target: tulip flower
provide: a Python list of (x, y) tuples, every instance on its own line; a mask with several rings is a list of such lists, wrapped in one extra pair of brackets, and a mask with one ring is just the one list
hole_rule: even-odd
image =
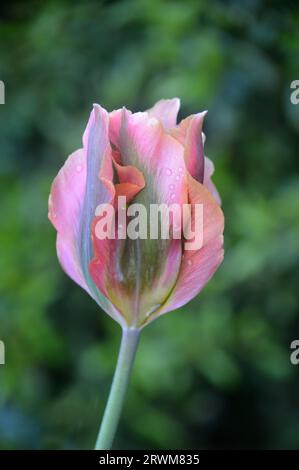
[[(204, 135), (202, 131), (205, 112), (192, 115), (176, 124), (180, 103), (178, 98), (158, 102), (146, 112), (132, 113), (125, 108), (109, 113), (99, 105), (94, 105), (83, 138), (83, 147), (70, 155), (53, 182), (49, 199), (49, 218), (57, 231), (57, 254), (63, 270), (92, 297), (105, 312), (121, 325), (123, 332), (119, 356), (109, 398), (96, 445), (96, 449), (107, 449), (111, 446), (118, 422), (141, 330), (148, 324), (161, 315), (174, 310), (187, 303), (199, 293), (222, 262), (224, 220), (218, 193), (211, 179), (214, 169), (212, 162), (204, 154)], [(196, 227), (196, 205), (202, 205), (202, 246), (186, 250), (182, 226), (180, 230), (181, 237), (171, 236), (165, 239), (149, 237), (149, 226), (144, 236), (132, 239), (122, 236), (119, 230), (121, 214), (118, 204), (120, 199), (125, 201), (125, 209), (129, 210), (136, 204), (142, 205), (147, 212), (153, 204), (174, 205), (181, 209), (188, 203), (191, 208), (188, 222), (190, 229)], [(114, 237), (103, 237), (98, 235), (98, 229), (103, 226), (103, 212), (99, 213), (99, 207), (114, 208), (113, 217), (105, 220), (107, 233), (115, 232), (112, 222), (116, 222), (118, 229)], [(173, 227), (176, 222), (174, 214), (170, 222)], [(125, 215), (124, 223), (133, 218)]]

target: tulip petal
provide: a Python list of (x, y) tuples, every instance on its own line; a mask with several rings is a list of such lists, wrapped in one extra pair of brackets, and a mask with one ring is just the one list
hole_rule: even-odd
[(87, 278), (89, 276), (88, 265), (92, 257), (91, 229), (90, 229), (93, 218), (94, 219), (96, 207), (100, 204), (110, 203), (114, 196), (114, 188), (112, 182), (113, 175), (112, 160), (112, 156), (108, 133), (108, 113), (98, 105), (94, 105), (88, 124), (83, 136), (83, 143), (87, 161), (85, 191), (81, 217), (81, 256), (83, 269)]
[(57, 254), (63, 268), (71, 278), (87, 291), (107, 313), (120, 323), (123, 319), (113, 306), (96, 287), (91, 278), (88, 271), (89, 262), (92, 256), (91, 231), (91, 225), (97, 205), (111, 200), (114, 196), (114, 188), (112, 182), (112, 166), (111, 151), (108, 136), (108, 113), (95, 104), (83, 137), (84, 148), (79, 150), (70, 156), (58, 174), (53, 183), (49, 200), (49, 217), (57, 231)]
[(219, 205), (221, 205), (221, 199), (219, 194), (211, 178), (214, 172), (214, 165), (212, 161), (207, 157), (205, 157), (204, 183), (203, 181), (204, 186), (210, 191), (210, 192)]
[(49, 218), (53, 225), (57, 231), (57, 246), (58, 258), (65, 272), (77, 283), (88, 292), (89, 292), (81, 267), (80, 258), (76, 243), (77, 235), (79, 232), (79, 223), (81, 215), (81, 208), (85, 190), (86, 168), (83, 148), (70, 155), (53, 182), (49, 199)]
[(136, 195), (140, 190), (144, 188), (145, 182), (144, 178), (142, 174), (138, 169), (131, 165), (123, 166), (114, 161), (114, 166), (116, 170), (119, 182), (120, 183), (115, 184), (115, 200), (117, 201), (119, 196), (126, 196), (126, 202), (129, 203)]
[[(101, 217), (95, 217), (92, 226), (92, 238), (94, 250), (94, 256), (89, 265), (89, 269), (90, 275), (98, 288), (114, 305), (118, 304), (115, 291), (120, 291), (119, 287), (120, 275), (117, 267), (121, 253), (124, 248), (124, 240), (118, 238), (118, 197), (122, 196), (126, 198), (126, 205), (144, 188), (145, 184), (144, 178), (141, 172), (132, 166), (122, 166), (115, 162), (114, 163), (119, 182), (115, 185), (114, 207), (116, 212), (115, 218), (106, 220), (108, 224), (107, 233), (112, 229), (112, 224), (116, 223), (115, 237), (112, 239), (107, 238), (101, 239), (97, 237), (96, 226)], [(122, 308), (118, 305), (118, 310), (128, 325), (130, 323), (128, 314), (132, 309), (131, 305), (127, 307), (122, 300), (121, 305)], [(109, 289), (110, 285), (114, 286), (114, 292)]]
[(177, 117), (180, 107), (180, 98), (174, 98), (172, 99), (163, 99), (157, 102), (152, 108), (147, 111), (150, 117), (154, 117), (158, 119), (163, 125), (166, 130), (170, 129), (176, 126)]
[[(146, 239), (109, 240), (104, 243), (96, 237), (96, 220), (93, 225), (93, 240), (95, 256), (90, 264), (90, 273), (97, 286), (111, 301), (126, 319), (129, 325), (139, 326), (154, 310), (158, 309), (168, 296), (176, 281), (181, 261), (181, 240), (168, 239), (164, 240), (151, 239), (148, 235)], [(124, 168), (120, 173), (131, 166), (136, 167), (142, 174), (146, 182), (145, 188), (134, 197), (134, 203), (141, 203), (148, 211), (151, 204), (164, 204), (169, 205), (176, 202), (179, 206), (187, 202), (187, 184), (183, 148), (178, 141), (166, 133), (161, 123), (155, 118), (149, 118), (148, 113), (140, 113), (132, 114), (124, 109), (122, 113), (121, 126), (114, 126), (114, 144), (120, 153)]]
[[(161, 123), (155, 118), (149, 118), (147, 113), (140, 113), (132, 114), (124, 108), (117, 144), (121, 152), (122, 162), (126, 165), (132, 165), (138, 168), (142, 173), (146, 181), (146, 186), (140, 195), (137, 197), (136, 202), (140, 202), (149, 210), (151, 204), (165, 204), (169, 206), (176, 204), (180, 206), (187, 202), (187, 187), (186, 170), (183, 153), (183, 148), (178, 141), (168, 134), (164, 129)], [(172, 223), (176, 224), (180, 214), (176, 214)]]
[(203, 246), (198, 250), (185, 250), (177, 282), (169, 298), (165, 303), (160, 310), (155, 313), (148, 321), (152, 320), (163, 314), (178, 308), (188, 302), (199, 293), (217, 269), (222, 262), (224, 253), (223, 248), (223, 240), (224, 218), (220, 207), (205, 187), (190, 176), (189, 179), (189, 199), (191, 204), (203, 204)]
[[(119, 136), (122, 120), (123, 112), (123, 111), (126, 108), (115, 110), (109, 113), (109, 138), (114, 150), (118, 146), (119, 140)], [(113, 159), (119, 163), (120, 163), (120, 152), (118, 151), (116, 152), (117, 158)]]
[(204, 158), (203, 139), (202, 130), (204, 117), (207, 113), (206, 111), (189, 117), (181, 121), (181, 123), (170, 132), (184, 147), (184, 156), (187, 169), (193, 178), (195, 178), (198, 182), (202, 183), (204, 179)]
[[(141, 245), (141, 240), (134, 241), (114, 239), (99, 240), (96, 236), (96, 227), (97, 219), (95, 219), (93, 226), (93, 239), (95, 254), (93, 259), (90, 264), (90, 273), (96, 285), (122, 315), (128, 326), (140, 327), (153, 312), (158, 309), (167, 297), (173, 286), (178, 274), (181, 260), (181, 240), (173, 240), (169, 245), (165, 262), (160, 259), (159, 263), (160, 269), (153, 278), (150, 274), (147, 279), (149, 284), (146, 289), (142, 281), (142, 270), (144, 263), (150, 270), (156, 266), (146, 265), (146, 254), (144, 254)], [(139, 250), (139, 256), (135, 254)]]
[[(149, 199), (153, 198), (157, 200), (151, 202), (181, 203), (185, 202), (187, 198), (186, 187), (186, 170), (183, 155), (183, 148), (178, 141), (166, 133), (160, 122), (155, 118), (149, 118), (147, 113), (138, 113), (132, 114), (124, 108), (122, 116), (122, 122), (119, 133), (117, 144), (121, 150), (122, 163), (125, 165), (133, 165), (141, 171), (145, 178)], [(155, 196), (151, 196), (154, 192)]]

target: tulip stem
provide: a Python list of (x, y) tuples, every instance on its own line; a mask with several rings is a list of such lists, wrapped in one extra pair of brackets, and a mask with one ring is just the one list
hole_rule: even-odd
[(123, 329), (121, 343), (116, 367), (107, 403), (95, 446), (95, 450), (109, 450), (112, 445), (119, 421), (126, 393), (131, 372), (140, 336), (140, 329), (131, 328), (129, 329)]

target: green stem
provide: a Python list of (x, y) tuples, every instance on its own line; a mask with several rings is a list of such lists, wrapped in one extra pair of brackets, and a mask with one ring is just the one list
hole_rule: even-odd
[(123, 329), (121, 344), (119, 354), (115, 371), (107, 403), (95, 446), (95, 450), (110, 450), (116, 432), (122, 409), (135, 355), (139, 340), (140, 330), (132, 328), (130, 329)]

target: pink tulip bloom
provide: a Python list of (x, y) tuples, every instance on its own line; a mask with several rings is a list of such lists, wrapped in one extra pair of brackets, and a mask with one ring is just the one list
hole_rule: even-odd
[[(210, 179), (214, 169), (212, 162), (204, 156), (202, 128), (205, 112), (189, 116), (177, 125), (176, 121), (180, 103), (178, 98), (158, 101), (148, 112), (132, 113), (125, 108), (109, 113), (99, 105), (94, 105), (83, 138), (83, 147), (70, 155), (53, 182), (49, 202), (49, 217), (57, 232), (57, 255), (64, 271), (93, 297), (103, 310), (124, 327), (140, 329), (159, 316), (182, 306), (198, 294), (215, 272), (223, 258), (223, 239), (224, 219), (217, 190)], [(109, 203), (115, 206), (119, 196), (125, 196), (128, 205), (137, 202), (147, 207), (151, 204), (203, 204), (203, 243), (199, 249), (186, 251), (181, 239), (156, 240), (100, 239), (95, 234), (98, 217), (95, 210), (99, 204)]]

